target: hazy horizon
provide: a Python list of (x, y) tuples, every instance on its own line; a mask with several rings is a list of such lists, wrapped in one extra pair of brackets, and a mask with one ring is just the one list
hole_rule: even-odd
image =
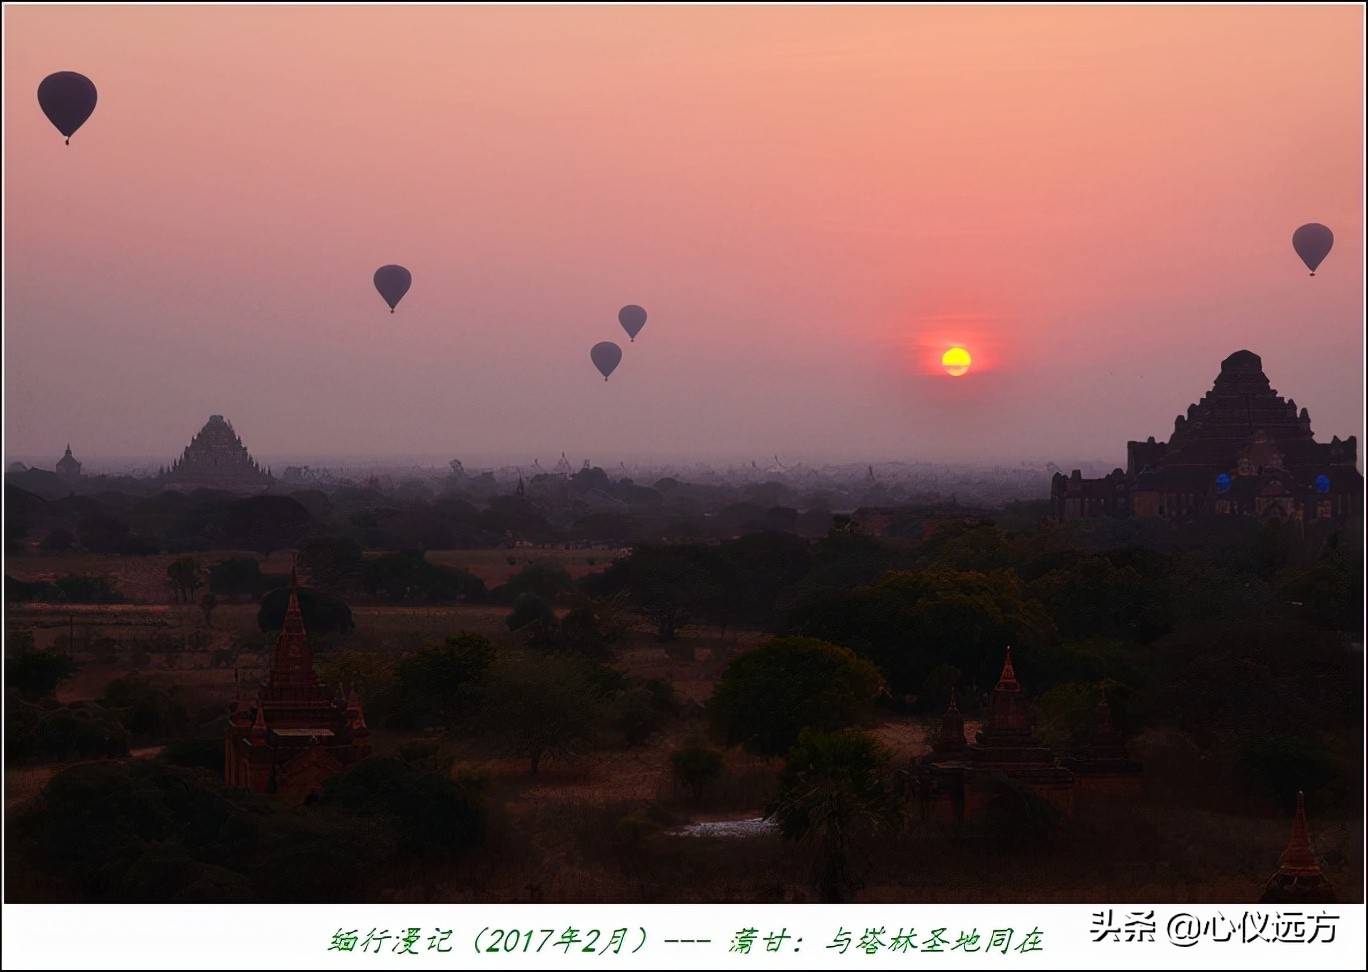
[[(804, 461), (1077, 462), (1080, 455), (1123, 467), (1127, 439), (1169, 438), (1174, 418), (1209, 389), (1224, 356), (1245, 347), (1259, 354), (1273, 386), (1309, 409), (1318, 441), (1363, 434), (1363, 8), (1348, 7), (611, 7), (161, 7), (5, 7), (5, 459), (120, 456), (176, 457), (210, 414), (225, 414), (257, 458), (332, 456), (560, 457), (707, 456)], [(95, 113), (66, 147), (35, 103), (37, 82), (60, 69), (85, 72), (100, 89)], [(1291, 249), (1292, 230), (1313, 220), (1334, 228), (1335, 248), (1312, 280)], [(390, 262), (410, 267), (414, 285), (392, 316), (371, 285), (374, 268)], [(606, 384), (588, 362), (590, 345), (618, 341), (625, 359)], [(963, 379), (944, 375), (938, 355), (953, 343), (970, 348), (975, 365)], [(629, 302), (648, 308), (646, 329), (629, 344), (615, 316)]]

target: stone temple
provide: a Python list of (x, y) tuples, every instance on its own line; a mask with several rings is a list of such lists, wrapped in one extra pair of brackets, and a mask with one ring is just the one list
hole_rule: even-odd
[(991, 696), (983, 727), (972, 743), (965, 736), (965, 722), (953, 694), (931, 751), (918, 759), (915, 767), (920, 781), (924, 813), (931, 819), (954, 824), (984, 820), (1002, 796), (1004, 785), (1028, 791), (1066, 817), (1073, 815), (1078, 805), (1093, 807), (1105, 802), (1131, 800), (1142, 792), (1142, 766), (1129, 758), (1121, 736), (1113, 726), (1105, 700), (1099, 705), (1093, 743), (1074, 756), (1059, 757), (1035, 736), (1027, 703), (1008, 647), (1000, 677)]
[(1183, 520), (1206, 515), (1233, 515), (1307, 523), (1322, 521), (1341, 523), (1356, 517), (1362, 503), (1363, 477), (1356, 467), (1356, 437), (1315, 442), (1308, 411), (1271, 388), (1259, 356), (1245, 349), (1227, 356), (1211, 389), (1177, 418), (1169, 441), (1129, 441), (1126, 467), (1099, 479), (1084, 479), (1077, 469), (1069, 477), (1057, 472), (1051, 482), (1053, 515), (1064, 520), (1092, 517), (1143, 517)]
[(161, 470), (159, 478), (165, 488), (185, 491), (203, 488), (242, 492), (254, 492), (269, 489), (274, 481), (268, 470), (263, 470), (251, 456), (229, 422), (221, 415), (212, 415), (172, 466)]
[(370, 739), (361, 702), (355, 692), (330, 692), (316, 677), (299, 601), (297, 580), (292, 573), (288, 604), (282, 628), (273, 652), (270, 673), (253, 698), (243, 697), (241, 684), (238, 697), (231, 705), (225, 740), (225, 781), (229, 785), (275, 795), (291, 803), (306, 803), (318, 793), (326, 779), (370, 755)]

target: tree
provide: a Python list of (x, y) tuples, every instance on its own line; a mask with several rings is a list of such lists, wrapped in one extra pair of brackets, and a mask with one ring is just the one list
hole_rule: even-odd
[(511, 603), (523, 594), (532, 594), (550, 602), (574, 590), (574, 583), (567, 571), (554, 561), (538, 561), (527, 565), (494, 592), (494, 596), (504, 603)]
[(806, 729), (787, 757), (777, 797), (768, 814), (785, 838), (810, 848), (814, 883), (823, 902), (845, 902), (861, 883), (860, 875), (864, 862), (859, 846), (866, 840), (895, 825), (899, 816), (885, 773), (891, 755), (870, 736), (857, 732), (821, 733)]
[(303, 812), (240, 790), (230, 790), (203, 769), (177, 766), (159, 759), (87, 762), (58, 772), (45, 788), (40, 806), (13, 821), (19, 839), (7, 844), (7, 874), (38, 873), (72, 899), (89, 901), (154, 902), (357, 900), (374, 892), (370, 876), (387, 862), (403, 836), (390, 818), (339, 805), (333, 813)]
[(676, 781), (687, 788), (695, 800), (700, 800), (706, 787), (720, 776), (723, 766), (723, 758), (722, 753), (714, 749), (699, 746), (690, 746), (675, 751), (671, 755), (671, 763), (673, 775)]
[(396, 602), (446, 602), (482, 600), (486, 593), (483, 581), (467, 571), (439, 566), (428, 561), (422, 551), (405, 551), (369, 559), (365, 562), (361, 575), (362, 585), (366, 592)]
[(105, 706), (119, 712), (123, 723), (134, 737), (141, 740), (158, 740), (178, 735), (183, 732), (189, 720), (189, 715), (176, 690), (160, 687), (137, 675), (112, 680), (106, 687), (102, 701)]
[(530, 629), (533, 635), (549, 639), (556, 629), (557, 621), (554, 611), (546, 600), (534, 593), (526, 592), (518, 595), (513, 605), (513, 610), (506, 618), (506, 624), (511, 631)]
[(1269, 734), (1256, 736), (1247, 740), (1240, 750), (1238, 768), (1251, 790), (1259, 795), (1273, 797), (1286, 811), (1294, 808), (1297, 791), (1313, 793), (1339, 780), (1340, 773), (1322, 741), (1298, 735)]
[[(671, 685), (661, 680), (638, 681), (634, 679), (625, 684), (603, 686), (613, 694), (607, 708), (614, 728), (620, 733), (628, 747), (641, 745), (663, 726), (669, 718), (678, 714), (679, 704)], [(616, 670), (599, 667), (598, 672), (607, 673)]]
[(71, 532), (63, 528), (59, 527), (50, 531), (42, 543), (42, 549), (48, 552), (64, 552), (68, 550), (74, 545), (75, 539)]
[(195, 593), (203, 584), (199, 563), (195, 558), (183, 557), (172, 562), (166, 569), (167, 577), (177, 601), (183, 603), (192, 603)]
[(379, 818), (398, 836), (398, 849), (403, 853), (427, 857), (434, 854), (449, 858), (478, 844), (486, 831), (484, 809), (469, 784), (455, 781), (445, 774), (431, 771), (400, 758), (369, 758), (324, 782), (321, 804), (364, 817)]
[(605, 717), (604, 692), (588, 662), (561, 654), (530, 654), (520, 649), (499, 656), (489, 670), (487, 691), (477, 724), (493, 744), (510, 754), (528, 759), (530, 772), (536, 776), (545, 757), (569, 756), (602, 725)]
[(216, 595), (211, 591), (204, 594), (200, 601), (200, 607), (205, 619), (205, 623), (206, 627), (212, 627), (212, 614), (218, 603)]
[(560, 649), (597, 660), (605, 660), (613, 655), (615, 646), (625, 635), (630, 625), (621, 598), (588, 599), (584, 597), (576, 603), (560, 621), (556, 644)]
[(625, 592), (634, 604), (656, 627), (659, 640), (669, 642), (676, 638), (678, 629), (697, 617), (706, 616), (715, 608), (720, 592), (718, 578), (722, 575), (723, 565), (715, 549), (698, 545), (640, 546), (628, 557), (613, 564), (596, 584), (607, 593)]
[(299, 566), (305, 570), (313, 584), (328, 590), (339, 590), (360, 576), (364, 562), (363, 549), (357, 541), (348, 537), (316, 537), (305, 542), (299, 552)]
[(81, 544), (88, 551), (99, 553), (116, 553), (129, 536), (129, 528), (128, 524), (96, 508), (89, 511), (78, 520), (77, 529)]
[(69, 603), (114, 603), (122, 600), (111, 578), (104, 575), (66, 575), (56, 579), (53, 584), (59, 595), (60, 600)]
[(738, 743), (760, 754), (781, 754), (794, 745), (804, 727), (827, 731), (845, 728), (857, 721), (883, 689), (883, 681), (875, 667), (844, 647), (809, 638), (785, 637), (776, 639), (733, 660), (724, 671), (708, 704), (710, 715), (730, 743)]
[(720, 598), (713, 619), (724, 626), (732, 623), (768, 626), (774, 623), (782, 596), (810, 571), (813, 562), (811, 548), (807, 541), (790, 533), (769, 531), (748, 534), (723, 544), (719, 552), (727, 568)]
[(296, 500), (286, 496), (263, 495), (255, 496), (229, 503), (223, 513), (222, 527), (225, 541), (230, 548), (249, 550), (265, 555), (272, 551), (295, 546), (308, 531), (312, 521), (308, 510)]
[(1005, 570), (987, 572), (936, 570), (890, 572), (872, 585), (812, 597), (794, 611), (789, 624), (795, 633), (845, 644), (876, 664), (897, 695), (918, 692), (931, 671), (940, 665), (951, 665), (963, 672), (970, 684), (991, 685), (999, 672), (1004, 644), (1031, 652), (1056, 641), (1054, 625), (1044, 607), (1029, 597), (1016, 573)]
[(1276, 579), (1277, 593), (1311, 623), (1323, 627), (1355, 632), (1361, 624), (1363, 615), (1364, 563), (1361, 551), (1349, 551), (1341, 544), (1325, 552), (1313, 565), (1285, 570)]
[(404, 657), (395, 666), (395, 679), (398, 687), (400, 708), (405, 720), (419, 725), (434, 722), (450, 726), (469, 716), (478, 698), (478, 689), (495, 655), (494, 645), (482, 635), (464, 633), (447, 639), (443, 645), (424, 649)]
[(38, 705), (24, 701), (11, 691), (6, 698), (5, 751), (8, 758), (19, 760), (37, 759), (62, 762), (69, 759), (126, 755), (128, 751), (128, 732), (114, 713), (95, 703), (86, 702), (53, 708), (50, 703)]
[(5, 659), (5, 685), (18, 691), (23, 698), (33, 700), (51, 697), (60, 684), (71, 679), (79, 668), (74, 660), (65, 654), (20, 647), (16, 651), (13, 647)]

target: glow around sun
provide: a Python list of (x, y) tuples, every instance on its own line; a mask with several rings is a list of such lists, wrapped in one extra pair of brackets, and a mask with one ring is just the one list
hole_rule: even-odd
[(962, 376), (967, 373), (972, 363), (971, 356), (964, 347), (954, 346), (945, 351), (941, 358), (941, 362), (947, 374), (954, 377)]

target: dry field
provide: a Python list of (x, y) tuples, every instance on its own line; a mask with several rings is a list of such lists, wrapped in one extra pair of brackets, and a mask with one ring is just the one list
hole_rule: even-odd
[[(52, 581), (64, 575), (94, 575), (112, 577), (123, 599), (132, 604), (155, 605), (169, 604), (172, 599), (166, 573), (167, 566), (182, 555), (161, 554), (140, 556), (124, 556), (113, 554), (68, 553), (56, 554), (35, 553), (6, 559), (5, 572), (22, 581)], [(501, 585), (531, 563), (548, 562), (561, 566), (575, 579), (605, 568), (626, 552), (619, 549), (572, 549), (549, 546), (427, 551), (427, 559), (434, 564), (465, 569), (481, 578), (490, 589)], [(262, 573), (266, 575), (285, 575), (290, 571), (293, 557), (289, 551), (278, 551), (265, 558), (252, 552), (224, 550), (188, 554), (205, 566), (233, 557), (246, 557), (260, 560)]]

